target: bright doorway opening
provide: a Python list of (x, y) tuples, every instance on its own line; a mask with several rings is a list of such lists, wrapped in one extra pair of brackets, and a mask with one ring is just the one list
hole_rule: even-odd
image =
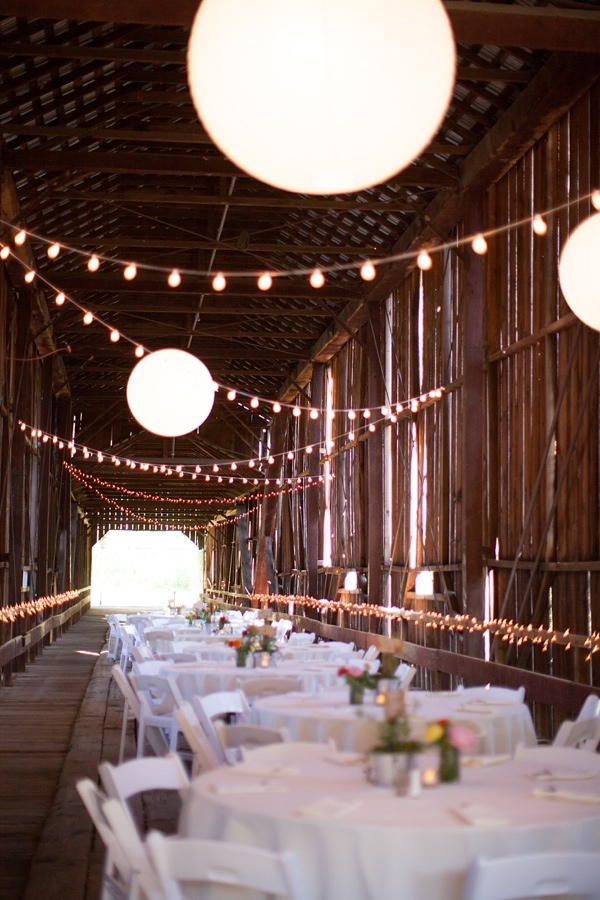
[(98, 607), (152, 609), (165, 608), (169, 605), (190, 607), (202, 592), (204, 561), (204, 554), (190, 539), (178, 532), (134, 531), (110, 530), (92, 548), (91, 606)]

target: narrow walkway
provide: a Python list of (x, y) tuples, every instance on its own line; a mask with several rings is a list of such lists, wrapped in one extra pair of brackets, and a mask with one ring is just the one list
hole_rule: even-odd
[(110, 674), (112, 663), (106, 656), (106, 610), (91, 610), (56, 642), (45, 649), (25, 671), (16, 675), (12, 686), (0, 688), (0, 900), (95, 900), (99, 897), (103, 850), (75, 788), (76, 781), (85, 776), (97, 779), (97, 764), (103, 759), (117, 762), (123, 702)]

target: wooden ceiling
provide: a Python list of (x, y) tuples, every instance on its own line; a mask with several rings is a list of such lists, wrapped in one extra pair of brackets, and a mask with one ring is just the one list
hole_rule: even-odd
[[(2, 239), (10, 239), (11, 225), (24, 227), (32, 237), (17, 255), (41, 274), (35, 283), (39, 349), (55, 354), (54, 387), (57, 394), (69, 392), (80, 444), (135, 460), (210, 465), (215, 461), (255, 458), (270, 408), (250, 409), (248, 396), (290, 400), (308, 384), (314, 360), (327, 361), (364, 321), (367, 301), (383, 300), (412, 264), (400, 261), (380, 266), (374, 283), (363, 282), (356, 268), (363, 259), (386, 257), (444, 239), (459, 219), (464, 192), (489, 186), (600, 76), (600, 2), (445, 2), (457, 41), (457, 75), (453, 99), (438, 134), (419, 159), (387, 183), (352, 195), (316, 197), (288, 194), (252, 179), (222, 156), (204, 132), (192, 106), (186, 80), (185, 51), (196, 2), (159, 0), (0, 0)], [(171, 441), (141, 431), (128, 409), (125, 394), (136, 342), (152, 351), (169, 345), (190, 350), (207, 364), (216, 382), (242, 393), (232, 405), (219, 390), (212, 415), (198, 433)], [(97, 466), (89, 471), (108, 482), (103, 493), (127, 508), (128, 499), (112, 484), (151, 494), (221, 499), (228, 509), (232, 498), (250, 490), (240, 482), (167, 479), (163, 475)], [(230, 277), (224, 293), (214, 293), (208, 272), (291, 271), (339, 265), (319, 291), (310, 287), (305, 276), (278, 277), (269, 293), (259, 291), (254, 278)], [(107, 506), (99, 491), (73, 482), (82, 506), (91, 511)], [(149, 519), (164, 520), (166, 503), (137, 497), (137, 507)], [(39, 236), (75, 249), (51, 261)], [(193, 270), (176, 290), (166, 286), (167, 269)], [(135, 261), (143, 267), (132, 283), (122, 278), (122, 261)], [(86, 271), (87, 253), (109, 258), (94, 275)], [(23, 290), (23, 268), (12, 260), (8, 272), (18, 290)], [(207, 523), (217, 506), (197, 507), (191, 521)], [(82, 308), (106, 323), (82, 324)], [(57, 288), (70, 298), (60, 308), (53, 303)], [(112, 343), (106, 326), (120, 330), (122, 340)]]

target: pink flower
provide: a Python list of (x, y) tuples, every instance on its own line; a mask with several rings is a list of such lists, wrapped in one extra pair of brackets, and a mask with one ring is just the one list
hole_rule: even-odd
[(363, 669), (361, 667), (353, 666), (348, 666), (346, 674), (351, 677), (360, 678), (363, 673)]
[(468, 752), (474, 749), (477, 739), (476, 734), (470, 729), (464, 726), (458, 725), (453, 725), (449, 727), (448, 738), (451, 745), (462, 752)]

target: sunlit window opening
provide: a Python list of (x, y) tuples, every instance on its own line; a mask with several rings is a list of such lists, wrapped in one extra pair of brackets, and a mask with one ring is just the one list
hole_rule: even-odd
[(189, 606), (197, 599), (202, 591), (204, 562), (203, 551), (184, 535), (178, 532), (165, 532), (134, 530), (119, 531), (111, 529), (92, 548), (92, 561), (91, 598), (93, 607), (127, 608), (131, 607), (144, 609)]

